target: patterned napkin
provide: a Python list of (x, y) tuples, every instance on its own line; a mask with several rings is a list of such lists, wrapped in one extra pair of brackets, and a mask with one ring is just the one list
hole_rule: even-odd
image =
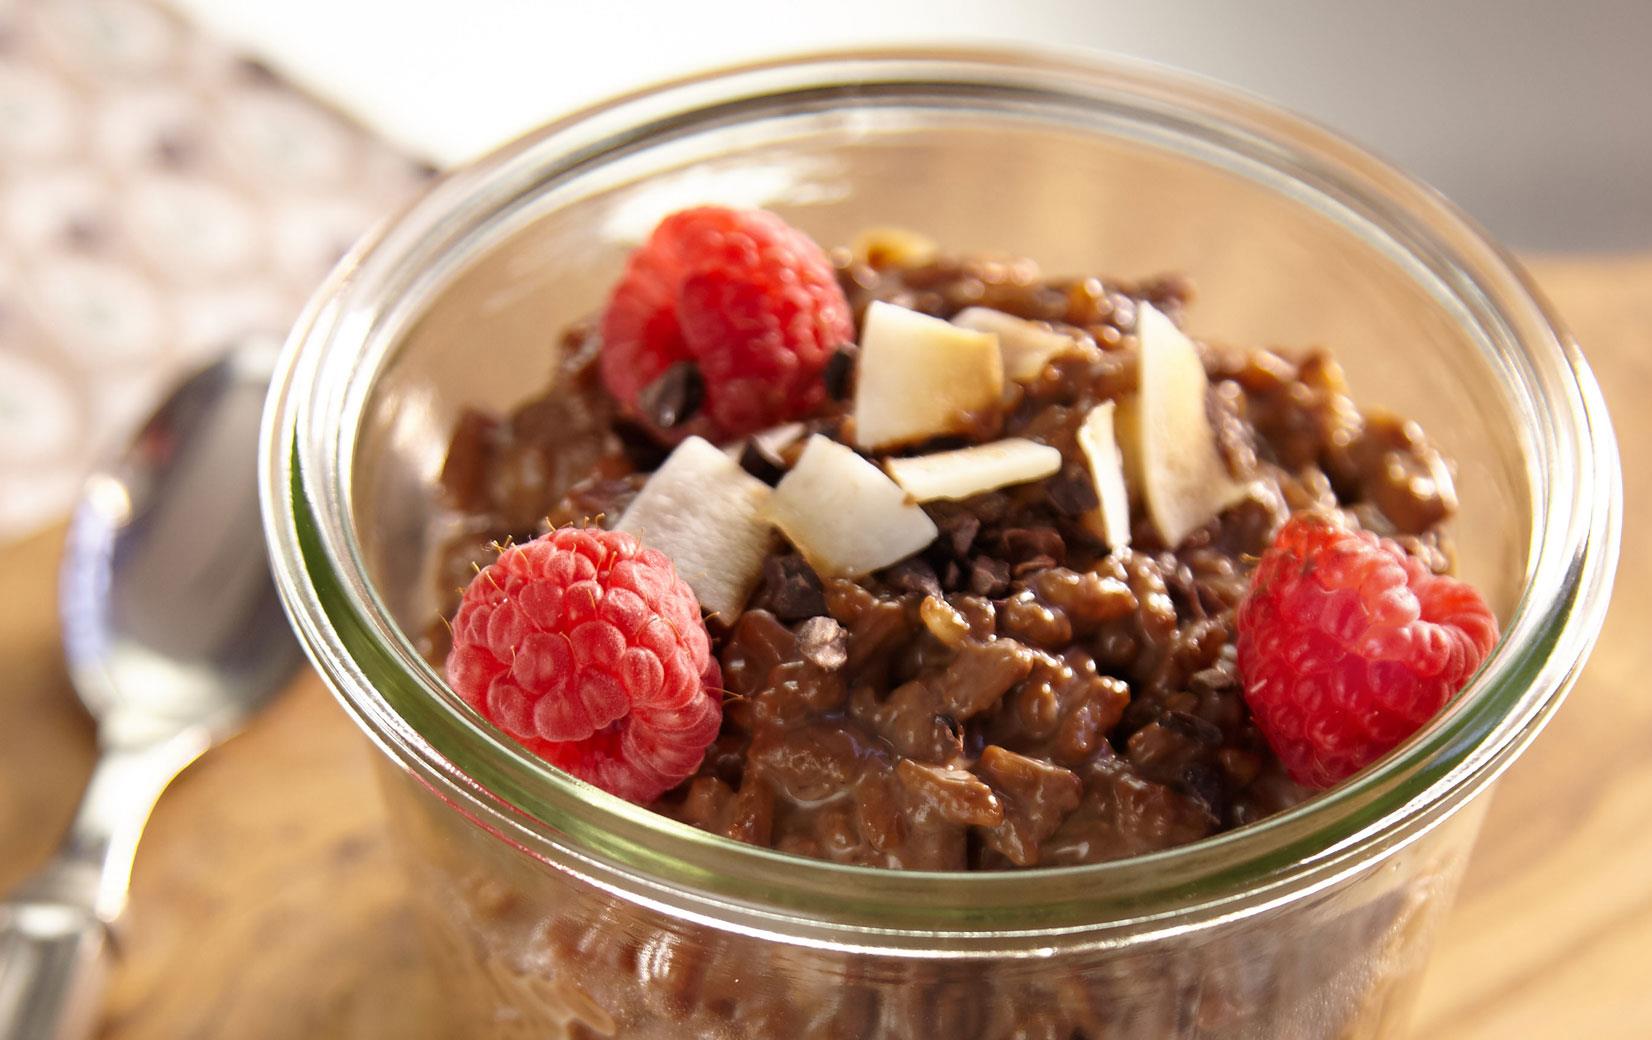
[(62, 516), (90, 464), (130, 430), (174, 380), (248, 332), (284, 333), (310, 291), (354, 238), (404, 198), (432, 172), (146, 0), (0, 0), (0, 542), (21, 536)]

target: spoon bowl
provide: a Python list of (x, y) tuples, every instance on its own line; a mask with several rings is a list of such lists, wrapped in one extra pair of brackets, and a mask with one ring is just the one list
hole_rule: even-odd
[(60, 582), (60, 615), (70, 675), (78, 695), (98, 722), (102, 745), (160, 738), (194, 727), (219, 737), (236, 728), (295, 669), (301, 657), (271, 583), (259, 520), (254, 464), (257, 428), (277, 348), (262, 341), (239, 348), (185, 381), (154, 413), (115, 461), (89, 477), (71, 522)]
[(275, 596), (259, 522), (255, 462), (260, 416), (277, 349), (269, 340), (246, 343), (182, 383), (111, 463), (90, 477), (71, 521), (60, 581), (60, 617), (71, 682), (97, 723), (100, 757), (69, 831), (54, 858), (0, 908), (0, 1036), (13, 1040), (68, 1040), (88, 1034), (109, 937), (124, 910), (133, 857), (150, 809), (171, 780), (203, 751), (231, 734), (287, 680), (303, 659)]

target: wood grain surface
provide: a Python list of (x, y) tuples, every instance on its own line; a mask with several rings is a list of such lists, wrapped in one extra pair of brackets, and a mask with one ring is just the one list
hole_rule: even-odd
[[(404, 883), (388, 850), (366, 757), (371, 753), (313, 675), (305, 675), (242, 735), (195, 764), (169, 791), (154, 816), (136, 864), (131, 907), (99, 1034), (107, 1040), (429, 1038), (441, 981), (424, 966), (404, 900)], [(1626, 460), (1627, 531), (1615, 600), (1598, 649), (1573, 697), (1541, 739), (1501, 782), (1458, 905), (1445, 927), (1419, 1000), (1416, 1037), (1474, 1040), (1520, 1036), (1652, 1037), (1652, 987), (1644, 972), (1652, 951), (1652, 643), (1646, 588), (1652, 583), (1652, 551), (1637, 533), (1652, 514), (1652, 477), (1641, 458), (1652, 437), (1652, 256), (1614, 259), (1531, 261), (1532, 269), (1582, 343), (1604, 384)], [(73, 701), (60, 660), (53, 603), (59, 533), (0, 548), (0, 885), (12, 885), (47, 854), (68, 819), (92, 759), (92, 729)]]

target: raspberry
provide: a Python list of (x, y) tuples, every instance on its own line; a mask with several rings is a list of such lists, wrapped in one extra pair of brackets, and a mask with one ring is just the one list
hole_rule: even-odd
[(696, 598), (665, 556), (621, 532), (564, 527), (523, 545), (508, 547), (470, 582), (453, 622), (453, 646), (446, 662), (446, 677), (458, 695), (494, 724), (547, 761), (615, 795), (647, 804), (694, 772), (721, 725), (721, 679)]
[(1487, 655), (1498, 637), (1497, 620), (1476, 590), (1459, 580), (1434, 574), (1393, 540), (1348, 528), (1324, 515), (1301, 514), (1288, 521), (1261, 559), (1238, 615), (1238, 663), (1245, 682), (1245, 696), (1258, 727), (1293, 779), (1310, 786), (1327, 787), (1366, 767), (1416, 731), (1462, 688)]
[(823, 369), (837, 347), (853, 339), (852, 314), (827, 257), (815, 242), (771, 213), (701, 206), (668, 216), (632, 255), (603, 315), (601, 373), (608, 392), (635, 414), (641, 393), (673, 364), (690, 361), (698, 367), (704, 388), (704, 411), (718, 434), (734, 438), (811, 413), (825, 400)]

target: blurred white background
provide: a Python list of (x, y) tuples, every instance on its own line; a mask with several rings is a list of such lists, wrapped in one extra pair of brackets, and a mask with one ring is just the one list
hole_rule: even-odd
[(1652, 245), (1652, 0), (1316, 3), (1305, 0), (1140, 0), (1127, 4), (1098, 0), (835, 0), (831, 3), (733, 0), (283, 0), (172, 0), (173, 4), (398, 142), (440, 164), (461, 160), (572, 107), (649, 81), (755, 56), (859, 43), (910, 40), (1020, 41), (1111, 50), (1177, 66), (1244, 87), (1339, 129), (1439, 187), (1511, 245), (1528, 250), (1628, 250)]

